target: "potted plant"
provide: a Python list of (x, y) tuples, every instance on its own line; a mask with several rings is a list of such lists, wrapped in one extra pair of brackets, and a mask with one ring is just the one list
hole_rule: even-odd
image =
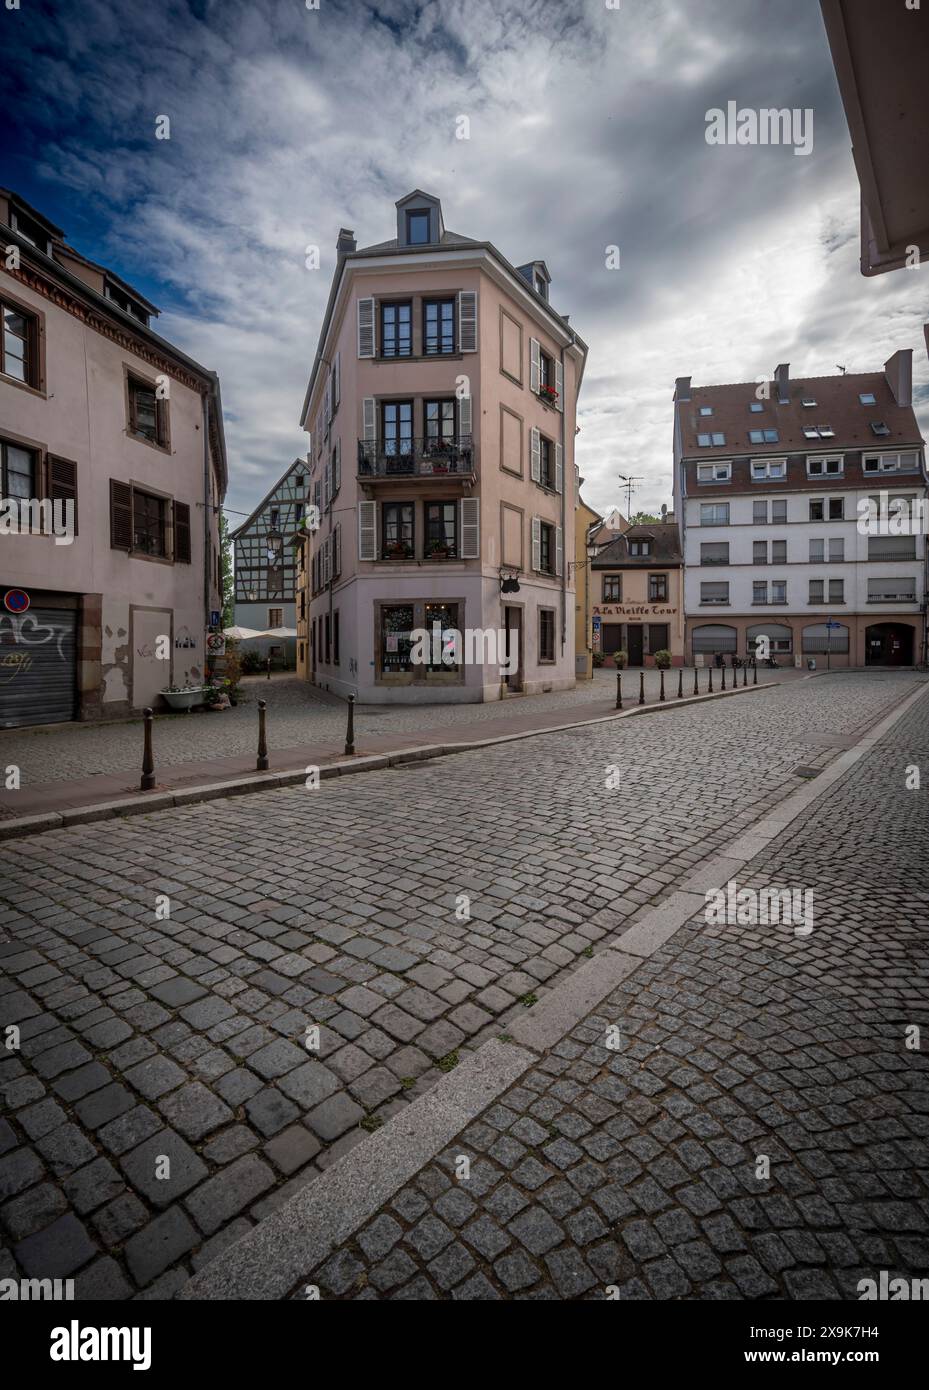
[(449, 557), (449, 551), (447, 543), (439, 541), (431, 541), (429, 547), (429, 558), (440, 559), (444, 559)]
[(672, 653), (667, 649), (661, 649), (654, 653), (654, 658), (656, 667), (662, 670), (666, 670), (670, 668), (672, 660)]
[(203, 701), (203, 687), (199, 685), (179, 686), (172, 686), (159, 692), (162, 697), (172, 710), (188, 712), (195, 705)]
[(592, 661), (593, 667), (598, 669), (603, 667), (605, 658), (603, 652), (594, 652), (592, 655)]
[(545, 384), (541, 384), (539, 388), (539, 396), (545, 403), (554, 406), (558, 399), (558, 392), (553, 386)]
[(389, 558), (396, 559), (402, 559), (409, 558), (412, 554), (412, 547), (402, 542), (394, 542), (387, 546), (387, 554)]
[(628, 653), (624, 650), (618, 650), (613, 653), (613, 657), (614, 663), (617, 669), (625, 669), (628, 662)]
[(202, 693), (202, 702), (208, 710), (218, 711), (226, 707), (230, 703), (227, 696), (219, 683), (212, 682), (204, 687)]

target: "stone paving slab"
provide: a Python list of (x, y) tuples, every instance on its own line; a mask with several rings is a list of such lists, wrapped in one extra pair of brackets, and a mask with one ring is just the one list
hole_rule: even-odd
[[(823, 730), (860, 731), (920, 684), (905, 673), (798, 682), (747, 699), (696, 705), (667, 719), (630, 720), (530, 738), (474, 753), (303, 787), (69, 828), (18, 842), (4, 856), (0, 938), (0, 1023), (20, 1029), (20, 1047), (0, 1059), (7, 1148), (0, 1155), (0, 1222), (9, 1242), (0, 1259), (4, 1273), (23, 1269), (48, 1242), (24, 1244), (67, 1215), (61, 1247), (81, 1295), (170, 1297), (231, 1240), (316, 1182), (335, 1162), (470, 1058), (597, 949), (615, 943), (642, 907), (661, 898), (796, 787), (795, 765), (838, 756), (810, 741)], [(614, 767), (623, 769), (619, 787), (607, 785)]]

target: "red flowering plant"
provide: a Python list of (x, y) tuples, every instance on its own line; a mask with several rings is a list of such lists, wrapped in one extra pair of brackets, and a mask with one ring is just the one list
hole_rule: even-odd
[(541, 384), (539, 390), (539, 394), (542, 399), (550, 404), (554, 405), (558, 397), (558, 392), (553, 386), (546, 384)]

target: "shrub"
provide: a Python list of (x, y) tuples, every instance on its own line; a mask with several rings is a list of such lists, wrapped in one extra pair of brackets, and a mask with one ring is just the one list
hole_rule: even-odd
[(254, 674), (261, 670), (263, 666), (262, 658), (259, 652), (253, 649), (249, 649), (241, 654), (241, 670), (242, 674)]
[(613, 653), (613, 659), (615, 664), (618, 669), (625, 669), (628, 662), (628, 653), (624, 650), (619, 650)]
[(656, 667), (666, 670), (670, 668), (672, 660), (672, 653), (667, 649), (661, 649), (654, 654)]

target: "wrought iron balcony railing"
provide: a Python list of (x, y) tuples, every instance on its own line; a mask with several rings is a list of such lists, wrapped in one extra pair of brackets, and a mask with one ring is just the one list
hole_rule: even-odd
[(358, 440), (358, 472), (361, 477), (428, 476), (469, 475), (474, 472), (474, 451), (471, 435), (464, 435), (453, 438), (420, 438), (410, 437), (393, 440)]

